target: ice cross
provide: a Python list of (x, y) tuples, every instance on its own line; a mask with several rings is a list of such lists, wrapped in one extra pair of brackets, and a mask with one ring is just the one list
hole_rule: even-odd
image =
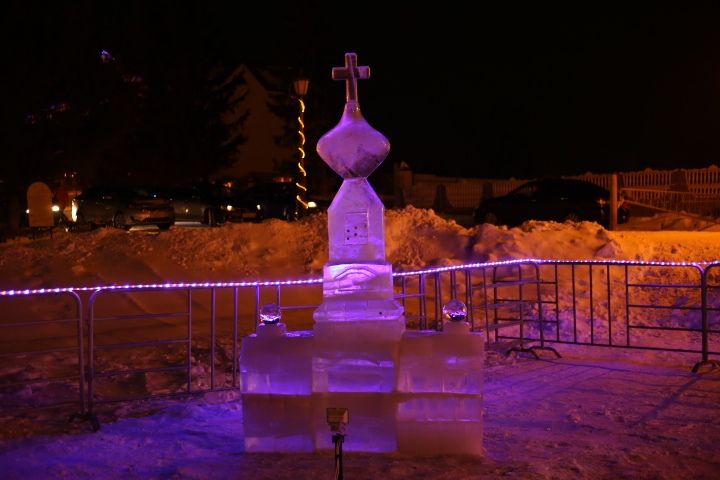
[(358, 102), (357, 85), (357, 79), (366, 79), (370, 77), (370, 66), (357, 66), (357, 55), (354, 53), (345, 53), (345, 67), (332, 67), (332, 80), (346, 80), (346, 103), (351, 101)]

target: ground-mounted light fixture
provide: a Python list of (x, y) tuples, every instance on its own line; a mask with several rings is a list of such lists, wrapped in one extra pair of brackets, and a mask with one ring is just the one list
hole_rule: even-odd
[(343, 480), (342, 450), (342, 446), (344, 439), (347, 426), (349, 422), (349, 411), (347, 408), (337, 407), (331, 407), (326, 410), (328, 424), (330, 427), (332, 435), (332, 439), (335, 449), (335, 480)]

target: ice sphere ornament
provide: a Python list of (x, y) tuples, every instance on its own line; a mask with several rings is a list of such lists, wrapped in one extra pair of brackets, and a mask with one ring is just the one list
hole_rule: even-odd
[(280, 323), (282, 317), (282, 313), (280, 308), (275, 304), (266, 304), (261, 307), (259, 316), (260, 320), (263, 325), (275, 325)]
[(442, 310), (443, 314), (446, 319), (453, 322), (461, 322), (466, 320), (467, 316), (467, 307), (463, 302), (456, 299), (452, 299), (444, 305)]

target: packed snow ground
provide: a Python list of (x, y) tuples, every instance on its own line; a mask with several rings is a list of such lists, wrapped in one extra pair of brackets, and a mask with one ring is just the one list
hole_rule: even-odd
[[(663, 363), (664, 357), (648, 352), (633, 352), (620, 362), (607, 355), (592, 359), (583, 352), (564, 352), (563, 359), (548, 357), (541, 360), (489, 351), (486, 366), (484, 459), (453, 457), (413, 458), (396, 455), (345, 454), (345, 478), (442, 478), (646, 479), (715, 479), (720, 468), (720, 372), (713, 370), (696, 376), (688, 371), (695, 358), (682, 365)], [(273, 478), (301, 479), (332, 478), (334, 464), (332, 452), (309, 454), (248, 454), (243, 452), (241, 400), (231, 393), (208, 395), (179, 402), (151, 402), (121, 405), (102, 412), (103, 430), (93, 434), (85, 421), (66, 422), (64, 416), (36, 414), (46, 424), (38, 423), (31, 412), (5, 421), (0, 441), (0, 469), (3, 478), (33, 479), (56, 478)], [(260, 224), (232, 224), (213, 229), (176, 227), (161, 233), (107, 229), (77, 233), (55, 232), (52, 238), (16, 239), (0, 245), (0, 289), (87, 286), (103, 284), (301, 278), (319, 275), (327, 258), (326, 216), (320, 215), (297, 222), (266, 221)], [(398, 270), (515, 258), (711, 261), (720, 259), (720, 228), (715, 224), (669, 216), (637, 218), (617, 231), (607, 231), (593, 223), (530, 222), (514, 230), (483, 225), (466, 229), (427, 210), (411, 208), (386, 211), (387, 258)]]
[[(386, 454), (345, 453), (344, 470), (346, 479), (580, 479), (716, 479), (720, 463), (717, 443), (720, 438), (720, 420), (717, 415), (720, 396), (720, 378), (717, 374), (693, 375), (686, 370), (616, 362), (591, 362), (570, 358), (555, 360), (516, 359), (487, 367), (484, 406), (484, 444), (487, 454), (482, 459), (459, 456), (414, 457)], [(4, 478), (17, 480), (70, 478), (99, 479), (129, 478), (134, 479), (300, 479), (333, 478), (334, 460), (332, 451), (309, 454), (244, 454), (241, 402), (222, 396), (209, 397), (149, 407), (103, 426), (101, 432), (89, 433), (76, 424), (74, 433), (7, 439), (0, 443), (0, 464)], [(352, 417), (347, 434), (352, 436)]]

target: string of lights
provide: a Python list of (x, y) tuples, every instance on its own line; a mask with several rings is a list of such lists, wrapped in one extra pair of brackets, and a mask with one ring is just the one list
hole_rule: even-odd
[[(22, 289), (0, 290), (0, 296), (15, 296), (51, 294), (105, 290), (147, 290), (189, 288), (231, 288), (306, 285), (319, 284), (323, 282), (322, 278), (312, 278), (308, 279), (293, 279), (277, 281), (207, 282), (149, 284), (129, 284), (29, 289)], [(527, 258), (489, 262), (471, 263), (459, 265), (433, 268), (403, 272), (394, 272), (392, 277), (402, 277), (423, 275), (468, 269), (515, 265), (528, 263), (542, 265), (563, 265), (571, 264), (625, 266), (650, 266), (693, 267), (699, 269), (702, 273), (713, 267), (720, 267), (720, 261), (675, 262), (667, 261), (611, 260), (548, 260)]]
[(302, 194), (307, 192), (307, 188), (305, 184), (307, 175), (307, 172), (304, 167), (304, 162), (306, 154), (304, 148), (305, 143), (304, 126), (304, 116), (305, 106), (304, 102), (300, 97), (299, 102), (300, 113), (297, 120), (298, 122), (298, 134), (300, 141), (298, 148), (299, 154), (298, 169), (300, 173), (300, 180), (295, 184), (300, 190), (302, 192), (297, 195), (297, 199), (306, 209), (309, 205), (302, 199)]
[(305, 198), (307, 191), (307, 172), (305, 168), (305, 160), (306, 156), (305, 147), (306, 138), (304, 133), (305, 127), (304, 116), (306, 107), (305, 106), (304, 98), (307, 93), (309, 85), (309, 80), (300, 78), (294, 81), (293, 85), (295, 90), (296, 97), (298, 101), (299, 112), (297, 120), (298, 124), (298, 132), (299, 144), (297, 148), (299, 156), (297, 164), (299, 173), (299, 177), (296, 185), (298, 189), (298, 193), (295, 198), (301, 206), (305, 209), (309, 208), (309, 205)]

